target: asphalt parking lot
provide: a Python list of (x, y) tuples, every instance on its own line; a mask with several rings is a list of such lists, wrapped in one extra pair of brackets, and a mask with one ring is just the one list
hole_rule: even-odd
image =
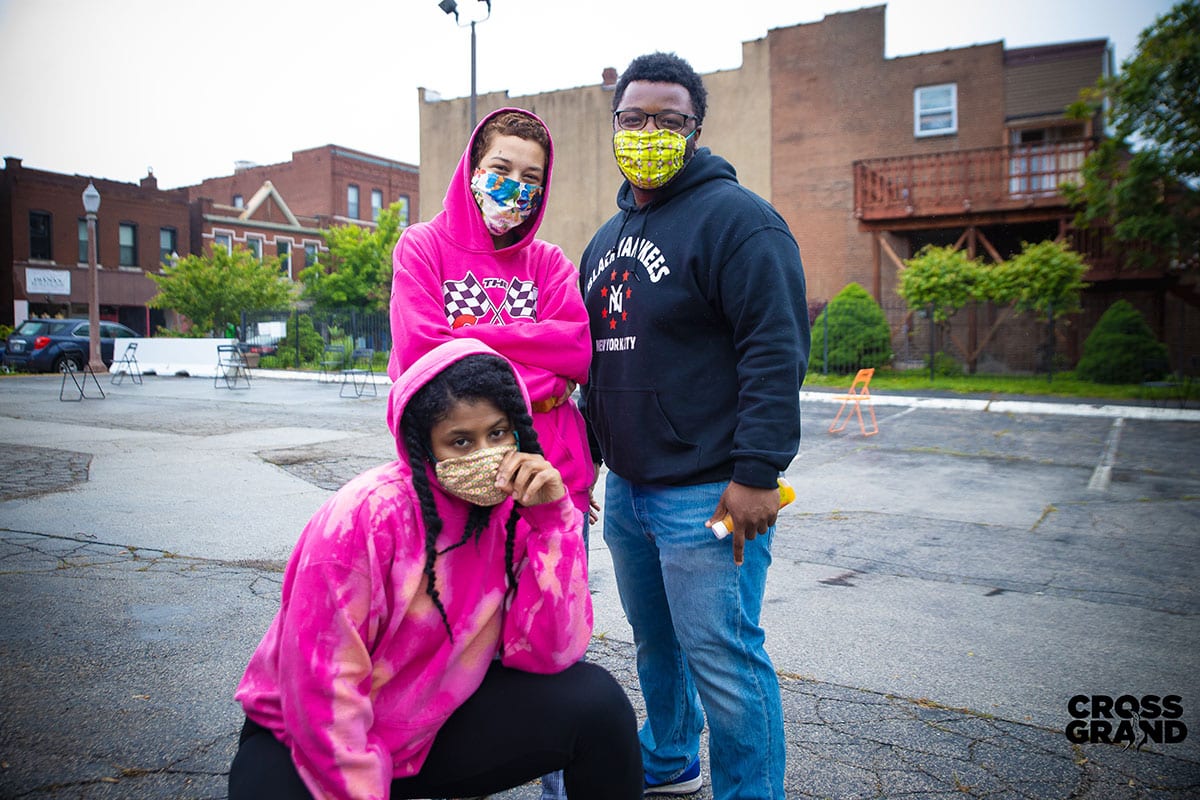
[[(854, 422), (840, 435), (825, 432), (836, 407), (818, 393), (805, 393), (804, 442), (788, 473), (799, 499), (780, 516), (764, 621), (783, 690), (789, 748), (788, 797), (1187, 798), (1200, 796), (1200, 411), (973, 399), (876, 397), (880, 434), (864, 438)], [(0, 377), (0, 798), (221, 798), (241, 719), (232, 688), (277, 605), (282, 565), (310, 513), (345, 480), (395, 454), (384, 421), (386, 386), (376, 396), (340, 397), (338, 386), (255, 374), (251, 389), (214, 388), (212, 379), (147, 376), (143, 384), (101, 382), (106, 398), (60, 403), (58, 376)], [(614, 671), (639, 707), (631, 638), (620, 610), (600, 529), (592, 530), (596, 633), (590, 657)], [(1178, 696), (1175, 733), (1115, 744), (1070, 741), (1071, 699), (1084, 694), (1082, 731), (1119, 733), (1122, 716), (1104, 717), (1104, 698)], [(539, 797), (535, 784), (499, 796), (516, 800)]]

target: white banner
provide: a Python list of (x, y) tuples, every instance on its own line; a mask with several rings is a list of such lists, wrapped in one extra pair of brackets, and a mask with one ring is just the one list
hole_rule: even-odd
[(26, 268), (26, 295), (64, 295), (69, 296), (71, 292), (71, 273), (67, 271), (32, 268)]

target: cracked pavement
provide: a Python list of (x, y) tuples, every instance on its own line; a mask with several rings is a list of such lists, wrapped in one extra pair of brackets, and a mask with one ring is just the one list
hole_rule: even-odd
[[(1190, 798), (1200, 794), (1198, 539), (1200, 535), (1200, 422), (1186, 419), (982, 412), (879, 403), (879, 436), (824, 432), (835, 408), (811, 398), (805, 405), (805, 440), (788, 474), (800, 499), (781, 514), (763, 622), (784, 697), (789, 798)], [(282, 566), (302, 525), (325, 497), (353, 475), (392, 456), (382, 398), (337, 398), (337, 387), (256, 376), (252, 390), (214, 389), (207, 380), (147, 376), (144, 386), (105, 386), (108, 399), (60, 404), (53, 376), (0, 378), (0, 798), (222, 798), (241, 716), (230, 697), (247, 659), (277, 607)], [(1078, 694), (1180, 694), (1189, 736), (1182, 742), (1132, 748), (1067, 741), (1067, 699)], [(617, 675), (641, 713), (631, 638), (620, 609), (599, 528), (591, 534), (596, 633), (588, 656)], [(534, 783), (494, 796), (498, 800), (534, 800), (541, 794)]]

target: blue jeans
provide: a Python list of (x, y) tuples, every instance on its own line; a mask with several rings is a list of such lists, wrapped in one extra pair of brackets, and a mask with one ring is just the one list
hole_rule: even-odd
[(742, 566), (733, 564), (731, 537), (719, 541), (705, 525), (728, 483), (676, 487), (632, 484), (609, 471), (604, 506), (604, 538), (612, 556), (621, 602), (634, 633), (639, 678), (648, 716), (640, 732), (644, 769), (657, 780), (669, 780), (681, 774), (699, 754), (700, 735), (707, 715), (711, 780), (714, 800), (784, 800), (785, 746), (780, 695), (776, 672), (765, 650), (760, 618), (774, 528), (746, 543)]

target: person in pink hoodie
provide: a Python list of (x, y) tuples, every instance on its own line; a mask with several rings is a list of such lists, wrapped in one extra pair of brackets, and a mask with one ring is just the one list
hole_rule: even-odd
[(304, 529), (284, 573), (281, 607), (251, 659), (235, 694), (247, 715), (229, 777), (229, 800), (311, 797), (334, 800), (472, 796), (509, 789), (554, 770), (563, 770), (569, 798), (641, 798), (642, 772), (634, 713), (621, 686), (601, 667), (581, 660), (591, 637), (592, 621), (581, 513), (568, 496), (560, 473), (541, 453), (525, 387), (513, 366), (481, 342), (468, 339), (436, 346), (400, 375), (390, 391), (388, 421), (399, 458), (353, 478), (319, 509)]
[(590, 513), (590, 493), (595, 477), (584, 421), (570, 394), (586, 380), (591, 354), (587, 315), (580, 296), (577, 269), (558, 247), (535, 237), (545, 212), (554, 160), (552, 141), (544, 123), (529, 111), (504, 107), (486, 116), (476, 127), (446, 191), (442, 210), (431, 220), (405, 228), (394, 250), (390, 316), (393, 342), (388, 371), (393, 379), (423, 354), (441, 342), (467, 338), (483, 341), (509, 360), (525, 382), (533, 399), (534, 424), (547, 457), (559, 470), (573, 502), (586, 515)]

